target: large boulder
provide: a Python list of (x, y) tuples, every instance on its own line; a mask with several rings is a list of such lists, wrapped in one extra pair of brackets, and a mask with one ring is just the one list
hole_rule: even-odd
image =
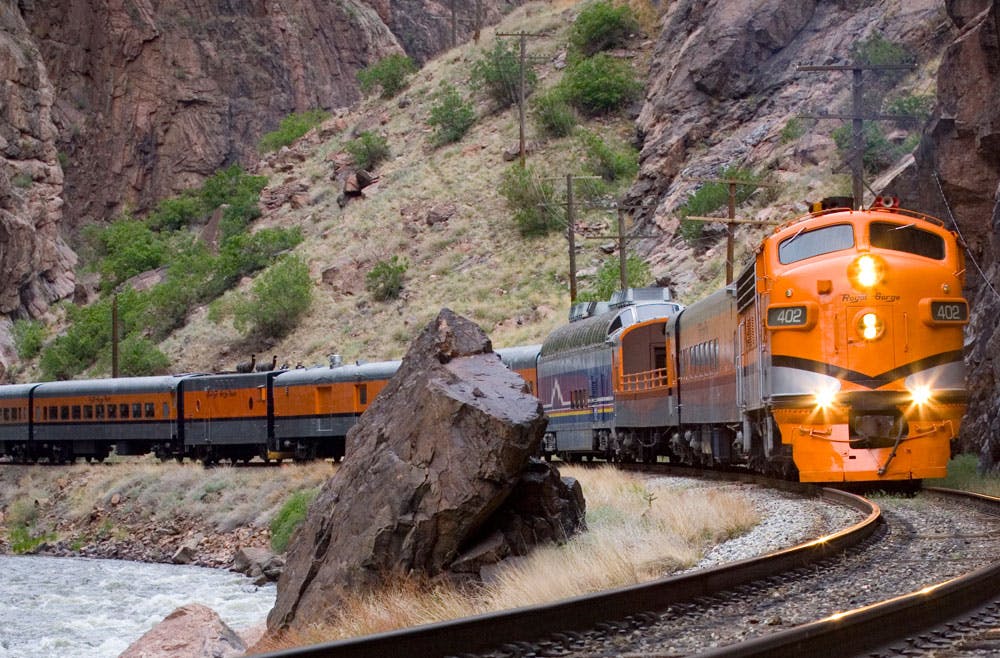
[(175, 610), (127, 648), (118, 658), (224, 658), (242, 656), (247, 649), (240, 637), (210, 608), (199, 604), (188, 604)]
[[(506, 528), (492, 518), (510, 496), (540, 442), (545, 425), (540, 402), (528, 393), (523, 379), (502, 365), (485, 334), (474, 324), (444, 309), (412, 344), (399, 370), (347, 437), (350, 458), (321, 491), (292, 541), (284, 571), (279, 581), (277, 601), (267, 620), (270, 630), (301, 627), (326, 617), (346, 593), (373, 587), (388, 577), (410, 574), (447, 577), (449, 567), (465, 553), (466, 572), (470, 571), (468, 551), (488, 539), (496, 549), (489, 558), (476, 557), (476, 565), (503, 557), (511, 552), (494, 533)], [(549, 524), (531, 522), (533, 535), (557, 537), (560, 533)], [(565, 507), (547, 494), (535, 506), (563, 514)], [(582, 512), (566, 512), (580, 525)]]

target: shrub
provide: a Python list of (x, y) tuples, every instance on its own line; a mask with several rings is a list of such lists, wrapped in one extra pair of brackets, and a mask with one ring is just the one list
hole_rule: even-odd
[(38, 355), (41, 350), (45, 336), (45, 326), (42, 322), (26, 319), (20, 319), (13, 322), (13, 336), (15, 347), (20, 358), (25, 359), (31, 359)]
[(268, 181), (266, 176), (255, 176), (247, 174), (237, 163), (227, 168), (219, 170), (204, 182), (199, 192), (205, 211), (209, 212), (224, 204), (231, 206), (255, 206), (262, 190), (266, 186)]
[(170, 364), (168, 357), (164, 354), (148, 339), (132, 333), (121, 342), (119, 348), (119, 370), (121, 376), (140, 376), (164, 374), (168, 371)]
[(103, 257), (98, 263), (97, 268), (101, 276), (101, 287), (106, 293), (128, 278), (135, 275), (158, 267), (165, 262), (167, 254), (167, 245), (163, 238), (153, 231), (144, 223), (125, 216), (102, 229), (96, 228), (87, 233), (96, 243), (96, 249)]
[[(502, 109), (515, 104), (519, 101), (520, 71), (519, 47), (515, 46), (512, 41), (497, 39), (492, 50), (484, 52), (482, 58), (473, 64), (471, 72), (471, 81), (474, 88), (483, 91)], [(524, 76), (525, 96), (528, 96), (537, 83), (537, 75), (526, 62)]]
[(475, 122), (475, 113), (471, 104), (465, 102), (455, 87), (446, 83), (435, 95), (435, 103), (431, 108), (428, 124), (436, 127), (433, 142), (437, 145), (447, 144), (460, 140)]
[(780, 132), (780, 140), (782, 144), (785, 144), (799, 139), (804, 135), (806, 131), (802, 120), (796, 117), (792, 117), (785, 125)]
[(929, 118), (933, 109), (936, 98), (932, 95), (925, 95), (916, 94), (900, 97), (889, 101), (886, 105), (886, 113), (892, 115), (904, 115), (912, 117), (919, 121), (924, 121)]
[(283, 553), (287, 548), (290, 540), (295, 530), (305, 519), (309, 506), (318, 494), (319, 489), (309, 489), (293, 493), (283, 505), (270, 523), (271, 547), (277, 553)]
[[(694, 192), (678, 210), (678, 214), (681, 218), (680, 229), (681, 236), (690, 244), (694, 243), (701, 237), (704, 223), (696, 220), (685, 220), (689, 216), (705, 216), (728, 204), (729, 194), (729, 187), (727, 183), (715, 182), (710, 182), (704, 184)], [(747, 181), (748, 185), (736, 185), (736, 203), (739, 204), (746, 200), (756, 189), (757, 176), (752, 171), (732, 166), (721, 169), (718, 174), (720, 178)]]
[(255, 281), (249, 298), (237, 303), (234, 312), (234, 324), (239, 331), (269, 337), (281, 337), (293, 328), (308, 309), (312, 300), (312, 285), (308, 265), (299, 257), (290, 255), (282, 258)]
[(405, 87), (406, 79), (409, 75), (416, 71), (416, 66), (409, 57), (395, 53), (359, 71), (356, 76), (362, 90), (366, 93), (370, 92), (377, 86), (381, 88), (381, 96), (386, 99), (391, 98)]
[(398, 298), (403, 288), (403, 281), (408, 265), (407, 261), (393, 255), (390, 259), (378, 261), (367, 274), (365, 285), (367, 290), (375, 301), (385, 301)]
[(563, 214), (556, 200), (553, 187), (550, 182), (541, 180), (530, 167), (523, 168), (519, 165), (514, 165), (505, 172), (499, 192), (507, 199), (507, 204), (514, 214), (514, 220), (522, 236), (542, 236), (565, 226)]
[(585, 7), (574, 22), (570, 34), (570, 44), (586, 56), (590, 56), (600, 51), (623, 45), (631, 33), (638, 31), (639, 27), (637, 19), (629, 6), (624, 4), (616, 7), (613, 3), (607, 0), (600, 0)]
[(547, 136), (558, 138), (570, 135), (579, 121), (575, 111), (568, 103), (563, 88), (557, 87), (533, 97), (531, 104), (531, 113), (539, 132)]
[[(871, 174), (875, 174), (894, 164), (900, 157), (913, 150), (920, 138), (919, 134), (911, 134), (899, 144), (894, 143), (887, 138), (884, 128), (879, 124), (865, 121), (862, 132), (863, 150), (862, 159), (864, 172)], [(840, 152), (842, 158), (849, 161), (853, 152), (853, 129), (851, 125), (846, 124), (833, 130), (832, 136)]]
[(366, 170), (374, 169), (379, 164), (388, 158), (390, 154), (386, 137), (365, 130), (356, 139), (348, 143), (345, 148), (352, 157), (356, 167)]
[[(598, 270), (591, 290), (580, 295), (577, 301), (608, 301), (614, 292), (620, 289), (621, 284), (620, 269), (620, 260), (617, 256), (605, 260)], [(629, 287), (642, 287), (650, 284), (653, 280), (650, 266), (643, 260), (630, 254), (626, 259), (626, 280)]]
[(638, 172), (639, 167), (637, 150), (625, 144), (610, 145), (593, 132), (581, 130), (580, 139), (587, 156), (586, 166), (595, 175), (601, 176), (605, 181), (612, 182), (632, 179)]
[(300, 113), (294, 113), (282, 119), (277, 129), (263, 135), (257, 149), (262, 153), (271, 152), (292, 144), (312, 129), (330, 116), (328, 112), (320, 109), (315, 109)]
[(160, 231), (166, 230), (171, 231), (180, 229), (188, 225), (205, 214), (205, 210), (200, 198), (194, 194), (188, 193), (160, 201), (147, 217), (147, 223), (152, 229)]
[(604, 53), (600, 53), (590, 58), (577, 60), (567, 68), (561, 85), (568, 101), (579, 110), (591, 116), (603, 115), (618, 110), (637, 98), (642, 88), (629, 64), (611, 57)]

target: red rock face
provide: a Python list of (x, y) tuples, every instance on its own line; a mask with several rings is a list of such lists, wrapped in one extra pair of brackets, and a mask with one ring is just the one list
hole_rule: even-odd
[[(348, 106), (360, 98), (355, 72), (394, 52), (404, 52), (421, 62), (451, 45), (451, 16), (449, 3), (415, 0), (389, 3), (382, 0), (256, 0), (210, 3), (199, 0), (60, 0), (22, 4), (27, 24), (35, 36), (56, 91), (55, 115), (60, 134), (60, 149), (69, 154), (65, 195), (74, 227), (101, 218), (126, 204), (137, 208), (196, 184), (220, 167), (235, 162), (255, 162), (258, 139), (291, 112)], [(458, 39), (467, 39), (473, 28), (466, 3), (461, 3)], [(483, 0), (485, 19), (496, 19), (505, 1)]]
[[(56, 129), (51, 118), (54, 92), (34, 42), (19, 14), (7, 4), (0, 6), (0, 80), (5, 81), (0, 86), (0, 315), (21, 311), (36, 316), (47, 311), (49, 303), (72, 293), (75, 281), (73, 271), (77, 258), (59, 237), (59, 226), (63, 216), (62, 202), (63, 176), (56, 147)], [(8, 356), (7, 351), (0, 339), (0, 357)]]

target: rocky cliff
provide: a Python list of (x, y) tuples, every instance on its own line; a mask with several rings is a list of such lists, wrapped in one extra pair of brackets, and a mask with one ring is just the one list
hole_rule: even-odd
[(962, 449), (979, 451), (984, 468), (1000, 465), (1000, 339), (996, 319), (1000, 313), (1000, 268), (995, 259), (1000, 250), (1000, 2), (985, 0), (950, 0), (947, 5), (949, 15), (959, 33), (943, 55), (937, 85), (937, 109), (913, 164), (893, 182), (893, 189), (911, 202), (908, 206), (929, 209), (945, 220), (954, 221), (969, 247), (966, 294), (972, 304), (972, 319), (966, 336), (966, 356), (970, 402), (961, 437)]
[[(51, 116), (55, 93), (36, 45), (15, 4), (6, 0), (0, 3), (0, 337), (8, 336), (10, 323), (4, 316), (14, 313), (37, 316), (45, 312), (51, 302), (73, 293), (76, 258), (60, 237), (60, 223), (63, 217), (63, 175), (56, 148), (57, 132)], [(0, 339), (0, 364), (11, 349), (9, 339)]]
[[(717, 175), (721, 167), (736, 165), (759, 170), (765, 167), (785, 189), (779, 195), (788, 200), (788, 190), (799, 190), (803, 200), (837, 192), (823, 187), (838, 159), (830, 133), (839, 123), (822, 121), (803, 139), (788, 141), (781, 134), (791, 120), (823, 111), (832, 112), (849, 105), (850, 77), (841, 73), (814, 73), (798, 71), (800, 65), (822, 65), (848, 62), (851, 44), (878, 32), (905, 46), (923, 63), (935, 59), (954, 32), (939, 0), (840, 0), (789, 2), (778, 0), (679, 0), (670, 4), (657, 41), (645, 100), (637, 125), (642, 146), (640, 176), (625, 200), (644, 235), (659, 233), (664, 237), (645, 241), (640, 249), (658, 274), (678, 289), (697, 289), (698, 265), (688, 248), (674, 240), (677, 230), (676, 210), (701, 183), (692, 179)], [(759, 219), (784, 218), (805, 210), (799, 199), (796, 205), (772, 205)]]
[[(73, 293), (75, 256), (60, 237), (126, 208), (145, 208), (158, 199), (194, 185), (220, 167), (234, 162), (255, 163), (258, 139), (292, 111), (348, 106), (360, 98), (355, 72), (389, 54), (402, 51), (421, 62), (452, 44), (451, 3), (431, 0), (338, 0), (256, 0), (210, 3), (199, 0), (58, 0), (51, 2), (0, 0), (0, 295), (0, 315), (40, 316), (51, 302)], [(458, 3), (454, 34), (459, 41), (468, 39), (479, 23), (488, 24), (521, 0), (482, 0), (479, 18), (474, 3)], [(0, 319), (0, 363), (10, 360), (9, 321)]]

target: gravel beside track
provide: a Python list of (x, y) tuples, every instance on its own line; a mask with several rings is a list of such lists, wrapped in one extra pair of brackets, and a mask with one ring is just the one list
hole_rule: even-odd
[[(1000, 528), (996, 517), (950, 500), (923, 494), (916, 498), (876, 497), (886, 520), (885, 526), (860, 546), (814, 566), (747, 585), (736, 590), (621, 621), (610, 621), (591, 631), (559, 634), (537, 643), (508, 645), (486, 656), (684, 656), (740, 642), (905, 594), (993, 563), (1000, 557)], [(844, 527), (859, 519), (855, 512), (816, 500), (805, 500), (751, 485), (726, 485), (740, 488), (762, 513), (762, 523), (749, 534), (714, 548), (696, 568), (752, 557), (801, 542)]]

